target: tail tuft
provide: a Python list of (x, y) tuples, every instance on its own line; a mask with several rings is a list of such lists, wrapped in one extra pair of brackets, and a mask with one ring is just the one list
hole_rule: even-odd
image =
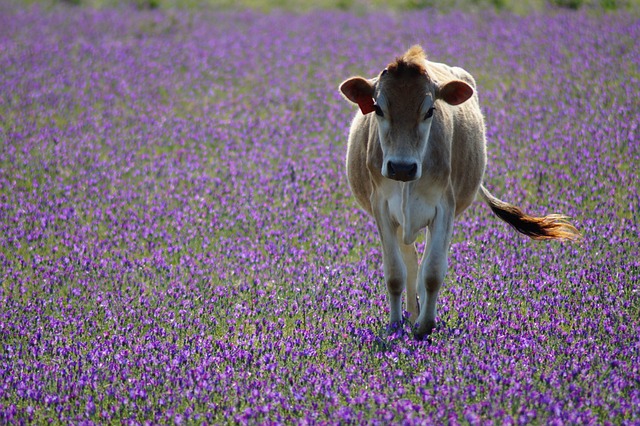
[(581, 238), (580, 232), (568, 221), (566, 216), (556, 214), (552, 214), (542, 217), (529, 216), (517, 207), (498, 199), (489, 192), (485, 187), (481, 185), (480, 190), (482, 197), (494, 213), (494, 214), (507, 223), (519, 232), (535, 240), (549, 240), (553, 239), (562, 240), (577, 240)]

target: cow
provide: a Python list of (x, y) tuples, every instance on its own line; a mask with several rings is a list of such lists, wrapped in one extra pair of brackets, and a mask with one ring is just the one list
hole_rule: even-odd
[[(517, 207), (494, 197), (482, 183), (486, 164), (486, 143), (484, 119), (480, 109), (474, 78), (462, 68), (429, 61), (421, 46), (415, 45), (391, 63), (374, 78), (352, 77), (341, 83), (339, 90), (347, 100), (359, 106), (349, 131), (346, 164), (347, 177), (351, 190), (360, 206), (375, 219), (382, 246), (384, 275), (390, 307), (388, 330), (402, 330), (402, 296), (406, 287), (408, 319), (413, 325), (413, 336), (420, 340), (430, 335), (435, 327), (437, 298), (446, 274), (454, 221), (475, 199), (477, 193), (498, 217), (523, 234), (537, 240), (557, 239), (576, 240), (581, 234), (563, 215), (553, 214), (542, 217), (530, 216)], [(415, 244), (418, 235), (424, 228), (427, 238), (420, 265)]]

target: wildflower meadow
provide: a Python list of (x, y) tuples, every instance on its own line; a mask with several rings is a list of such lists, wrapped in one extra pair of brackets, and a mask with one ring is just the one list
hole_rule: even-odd
[[(5, 424), (584, 424), (640, 424), (640, 95), (640, 16), (632, 12), (547, 9), (522, 15), (491, 11), (346, 11), (272, 12), (26, 6), (0, 3), (0, 423)], [(456, 221), (448, 271), (440, 296), (438, 324), (429, 341), (414, 341), (408, 324), (403, 335), (386, 336), (388, 309), (376, 224), (356, 205), (346, 181), (344, 161), (349, 124), (356, 110), (336, 90), (341, 81), (353, 75), (371, 77), (416, 42), (422, 45), (431, 60), (464, 67), (475, 77), (488, 136), (488, 165), (484, 183), (495, 195), (533, 214), (564, 213), (584, 235), (580, 242), (534, 242), (514, 232), (477, 201)]]

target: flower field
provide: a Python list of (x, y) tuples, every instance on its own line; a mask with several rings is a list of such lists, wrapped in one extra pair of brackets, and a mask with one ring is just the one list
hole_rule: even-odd
[[(631, 12), (540, 11), (523, 17), (505, 13), (353, 12), (274, 13), (63, 8), (0, 6), (0, 423), (24, 423), (369, 424), (638, 424), (640, 420), (640, 96), (640, 19)], [(450, 267), (440, 296), (438, 325), (429, 343), (415, 341), (410, 334), (386, 337), (387, 305), (376, 225), (357, 207), (346, 182), (344, 159), (349, 123), (356, 109), (339, 96), (338, 83), (352, 75), (373, 76), (410, 45), (421, 43), (432, 60), (462, 66), (475, 76), (487, 128), (489, 160), (485, 183), (495, 195), (532, 213), (565, 213), (584, 234), (580, 243), (533, 242), (515, 233), (478, 201), (457, 220), (449, 260)]]

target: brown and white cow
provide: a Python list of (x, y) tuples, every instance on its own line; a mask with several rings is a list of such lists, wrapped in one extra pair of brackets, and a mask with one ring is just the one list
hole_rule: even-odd
[[(478, 192), (496, 215), (522, 233), (534, 239), (577, 239), (579, 232), (559, 214), (540, 217), (529, 216), (516, 207), (494, 197), (482, 184), (486, 163), (485, 128), (473, 77), (463, 69), (429, 61), (420, 46), (413, 46), (401, 57), (392, 62), (375, 78), (352, 77), (340, 85), (341, 94), (360, 108), (351, 125), (346, 162), (348, 179), (353, 193), (361, 206), (375, 218), (383, 248), (383, 268), (390, 304), (390, 330), (402, 323), (402, 292), (407, 288), (407, 309), (414, 324), (414, 335), (419, 339), (431, 333), (435, 325), (437, 297), (448, 267), (447, 255), (451, 241), (454, 218), (463, 212), (474, 200)], [(426, 247), (420, 266), (414, 242), (420, 231), (426, 228)]]

